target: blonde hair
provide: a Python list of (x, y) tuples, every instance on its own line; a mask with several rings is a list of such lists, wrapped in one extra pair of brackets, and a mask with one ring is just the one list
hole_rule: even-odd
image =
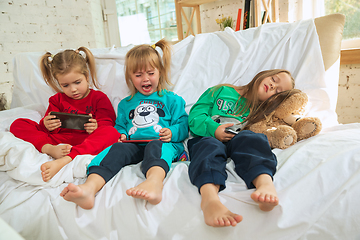
[(258, 94), (258, 90), (261, 83), (265, 78), (273, 76), (283, 72), (289, 75), (292, 81), (292, 87), (295, 88), (295, 81), (290, 72), (286, 70), (282, 69), (274, 69), (270, 70), (260, 71), (247, 85), (241, 86), (237, 86), (230, 84), (222, 84), (218, 85), (214, 90), (215, 91), (222, 86), (228, 86), (233, 88), (238, 91), (240, 90), (244, 93), (239, 98), (237, 102), (238, 104), (242, 99), (246, 98), (247, 100), (245, 106), (237, 104), (234, 111), (234, 115), (240, 116), (250, 110), (250, 116), (249, 114), (248, 119), (254, 111), (255, 112), (257, 108), (261, 105), (262, 101), (259, 101)]
[[(164, 39), (163, 39), (152, 45), (144, 44), (136, 46), (127, 52), (125, 60), (125, 76), (126, 82), (130, 90), (131, 98), (135, 95), (138, 91), (134, 86), (131, 79), (131, 75), (137, 71), (147, 69), (150, 67), (158, 69), (159, 73), (159, 82), (157, 87), (158, 95), (160, 95), (162, 90), (166, 89), (168, 85), (172, 85), (170, 81), (169, 76), (171, 60), (171, 44)], [(163, 55), (162, 59), (158, 52), (155, 48), (156, 46), (162, 49)]]
[[(57, 80), (57, 76), (60, 75), (66, 74), (72, 71), (76, 71), (85, 75), (88, 81), (91, 74), (91, 83), (93, 87), (99, 88), (99, 84), (96, 76), (95, 67), (95, 59), (93, 55), (89, 49), (85, 47), (80, 47), (76, 50), (72, 50), (68, 49), (53, 55), (49, 52), (45, 53), (40, 60), (40, 68), (45, 81), (45, 82), (57, 92), (62, 92), (61, 88)], [(85, 58), (80, 54), (80, 50), (85, 53)]]
[(260, 106), (253, 113), (248, 116), (246, 120), (247, 122), (245, 127), (244, 130), (249, 128), (250, 125), (260, 121), (271, 115), (273, 111), (274, 111), (278, 108), (277, 107), (291, 96), (297, 93), (301, 92), (301, 90), (297, 89), (292, 89), (290, 90), (286, 90), (275, 94), (260, 104)]

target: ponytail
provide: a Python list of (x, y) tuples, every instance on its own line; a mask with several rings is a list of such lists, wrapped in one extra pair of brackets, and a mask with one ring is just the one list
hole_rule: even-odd
[(160, 72), (164, 81), (159, 81), (159, 84), (164, 84), (164, 82), (168, 85), (172, 85), (171, 81), (170, 80), (170, 73), (171, 61), (171, 57), (172, 51), (170, 43), (164, 39), (162, 39), (155, 43), (155, 46), (159, 47), (162, 51), (163, 52), (162, 63), (163, 68)]
[(40, 62), (40, 69), (43, 77), (47, 85), (48, 85), (56, 91), (61, 93), (61, 89), (59, 92), (59, 87), (58, 83), (54, 78), (52, 72), (52, 64), (54, 55), (53, 55), (49, 52), (47, 52), (41, 57)]
[[(56, 76), (66, 74), (73, 70), (79, 71), (79, 73), (84, 74), (87, 79), (91, 80), (93, 86), (99, 89), (99, 85), (96, 74), (95, 58), (89, 49), (85, 47), (80, 47), (76, 50), (72, 50), (68, 49), (53, 55), (49, 52), (45, 53), (40, 60), (40, 68), (43, 76), (46, 83), (57, 92), (62, 92), (61, 88), (58, 83)], [(84, 57), (81, 52), (85, 53)]]

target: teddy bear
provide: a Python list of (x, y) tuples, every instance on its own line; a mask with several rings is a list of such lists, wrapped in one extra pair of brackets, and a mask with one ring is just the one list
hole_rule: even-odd
[(307, 94), (299, 90), (299, 91), (290, 96), (279, 105), (269, 116), (265, 116), (265, 119), (250, 125), (248, 129), (254, 132), (265, 134), (269, 141), (271, 148), (276, 148), (285, 149), (293, 145), (298, 141), (317, 135), (321, 131), (322, 127), (320, 119), (316, 117), (301, 117), (305, 110), (305, 107), (308, 101)]

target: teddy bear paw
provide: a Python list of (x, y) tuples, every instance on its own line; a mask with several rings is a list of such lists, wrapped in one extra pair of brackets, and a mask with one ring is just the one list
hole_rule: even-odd
[(288, 135), (290, 136), (287, 136), (284, 138), (284, 142), (285, 146), (289, 146), (293, 145), (294, 141), (294, 137), (292, 135)]
[(322, 125), (319, 119), (314, 117), (306, 117), (308, 118), (304, 118), (295, 123), (293, 126), (296, 131), (298, 136), (298, 140), (302, 140), (313, 136), (318, 134), (321, 131)]
[(305, 135), (311, 135), (316, 129), (316, 124), (312, 122), (309, 122), (305, 123), (300, 131), (300, 133), (298, 134)]

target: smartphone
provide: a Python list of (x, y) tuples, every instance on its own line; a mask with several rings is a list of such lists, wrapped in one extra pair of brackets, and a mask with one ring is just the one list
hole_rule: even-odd
[(59, 112), (50, 112), (50, 115), (52, 115), (56, 116), (55, 119), (60, 119), (61, 123), (61, 128), (75, 129), (80, 130), (85, 130), (84, 128), (84, 124), (87, 123), (89, 123), (89, 119), (91, 119), (92, 118), (88, 115), (78, 114), (74, 114)]
[(129, 143), (147, 143), (156, 139), (148, 139), (146, 140), (123, 140), (120, 142)]
[(225, 132), (227, 133), (238, 134), (238, 132), (230, 128), (225, 128)]

